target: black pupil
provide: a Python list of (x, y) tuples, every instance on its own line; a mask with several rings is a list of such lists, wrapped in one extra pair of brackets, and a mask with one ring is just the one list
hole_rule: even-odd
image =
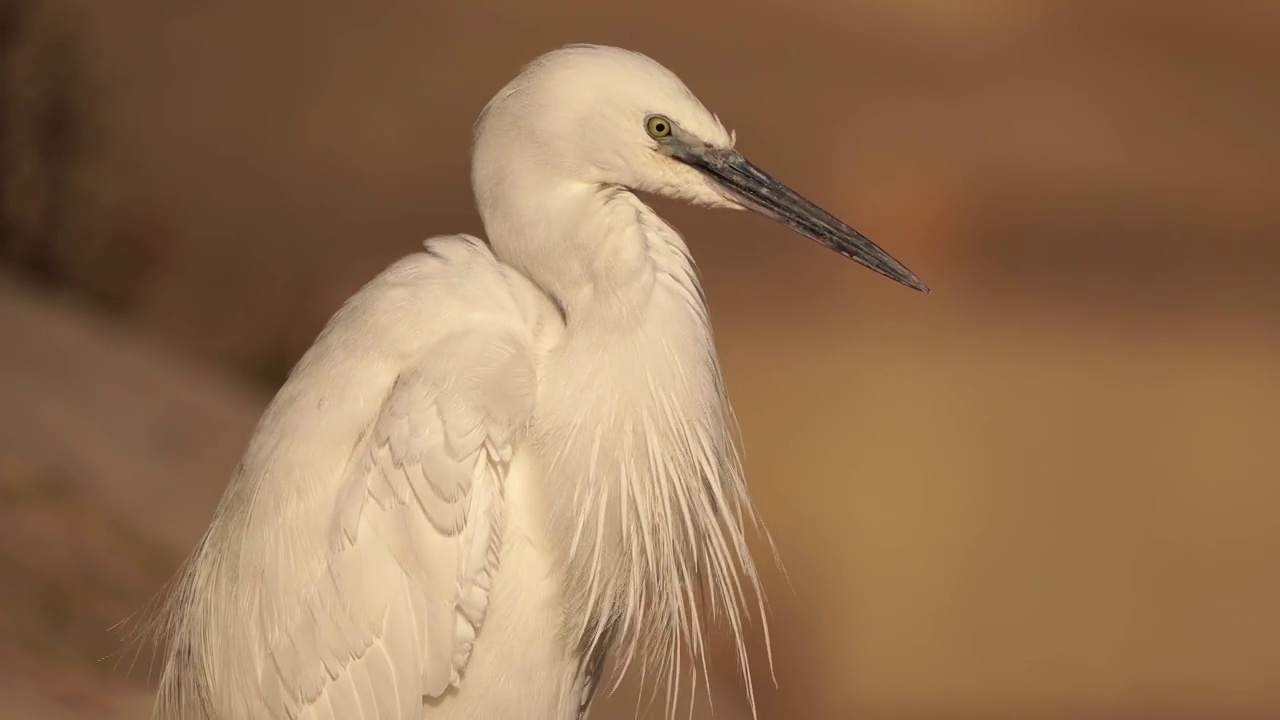
[(665, 124), (660, 121), (654, 123), (654, 131), (657, 133), (661, 133), (665, 132), (665, 128), (666, 128)]

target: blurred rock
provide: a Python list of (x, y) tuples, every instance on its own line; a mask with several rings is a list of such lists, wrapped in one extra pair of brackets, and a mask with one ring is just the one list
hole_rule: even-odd
[(135, 712), (148, 668), (146, 656), (132, 672), (126, 672), (133, 658), (119, 655), (122, 640), (109, 628), (144, 608), (200, 536), (261, 408), (262, 398), (216, 373), (173, 357), (120, 327), (0, 276), (0, 467), (0, 648), (0, 718), (142, 717)]

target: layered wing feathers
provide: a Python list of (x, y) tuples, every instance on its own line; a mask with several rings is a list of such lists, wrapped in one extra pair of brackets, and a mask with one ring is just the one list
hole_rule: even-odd
[(328, 557), (318, 580), (310, 585), (292, 622), (273, 635), (260, 674), (265, 701), (272, 716), (304, 720), (421, 719), (424, 697), (436, 697), (460, 682), (484, 616), (501, 543), (503, 482), (518, 433), (533, 408), (535, 373), (526, 345), (512, 332), (483, 324), (439, 338), (419, 362), (400, 373), (357, 446), (344, 473), (328, 533)]

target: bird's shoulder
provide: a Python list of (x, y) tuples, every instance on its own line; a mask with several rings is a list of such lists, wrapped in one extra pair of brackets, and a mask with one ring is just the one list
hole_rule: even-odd
[(506, 342), (518, 343), (537, 361), (559, 342), (563, 329), (563, 318), (554, 302), (528, 279), (500, 261), (485, 242), (471, 235), (435, 236), (424, 241), (422, 250), (398, 259), (358, 290), (331, 318), (294, 372), (305, 372), (310, 365), (355, 363), (405, 369), (422, 360), (442, 337), (460, 332), (503, 336)]
[(367, 286), (362, 292), (399, 288), (415, 295), (419, 301), (433, 303), (435, 317), (447, 312), (472, 312), (501, 317), (512, 322), (523, 322), (532, 327), (558, 316), (559, 312), (553, 301), (541, 290), (521, 274), (499, 260), (487, 243), (471, 235), (435, 236), (424, 241), (422, 250), (404, 257), (394, 263)]

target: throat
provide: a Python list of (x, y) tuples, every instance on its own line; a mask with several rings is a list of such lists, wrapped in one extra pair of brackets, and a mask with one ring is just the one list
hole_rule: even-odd
[(491, 227), (490, 238), (500, 259), (524, 273), (558, 305), (571, 331), (604, 332), (615, 330), (626, 332), (638, 331), (647, 311), (664, 283), (683, 294), (692, 292), (699, 312), (706, 315), (691, 256), (679, 235), (633, 193), (621, 187), (563, 183), (548, 190), (529, 209), (529, 220)]

